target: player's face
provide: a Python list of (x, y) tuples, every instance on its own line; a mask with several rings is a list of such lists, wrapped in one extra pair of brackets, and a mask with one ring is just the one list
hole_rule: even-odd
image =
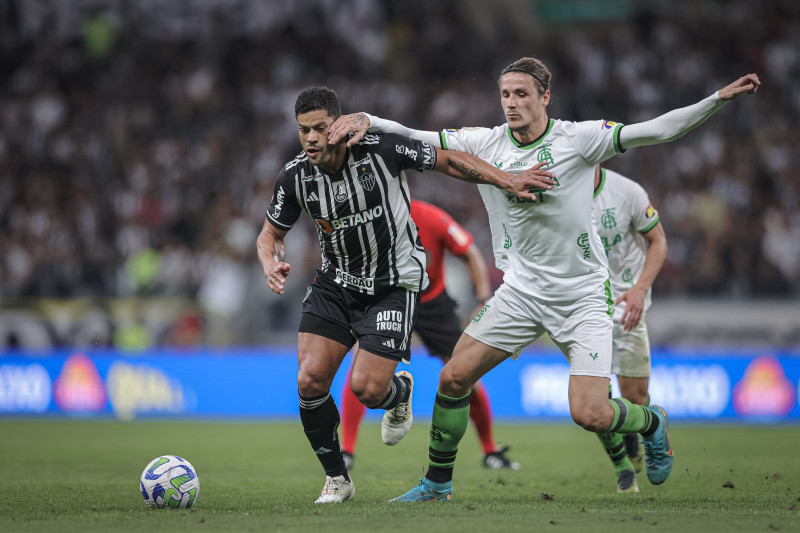
[(299, 136), (302, 147), (304, 151), (313, 165), (325, 168), (331, 166), (336, 158), (336, 153), (337, 145), (328, 145), (328, 130), (335, 120), (324, 110), (314, 110), (297, 116)]
[(540, 95), (534, 78), (528, 74), (517, 72), (512, 72), (504, 75), (500, 81), (500, 88), (501, 104), (510, 129), (514, 131), (527, 131), (535, 124), (539, 124), (546, 116), (546, 106), (549, 101), (550, 91), (545, 91), (544, 95)]

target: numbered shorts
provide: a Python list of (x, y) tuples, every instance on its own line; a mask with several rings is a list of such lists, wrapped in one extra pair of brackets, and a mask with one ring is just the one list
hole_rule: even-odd
[(360, 348), (385, 358), (408, 363), (410, 359), (410, 343), (420, 294), (401, 287), (392, 287), (377, 295), (367, 295), (350, 291), (336, 284), (330, 275), (318, 269), (315, 279), (308, 287), (304, 301), (299, 331), (319, 335), (336, 341), (350, 348), (358, 341)]
[(651, 359), (648, 333), (644, 314), (636, 327), (626, 332), (621, 324), (614, 322), (613, 329), (613, 343), (611, 373), (624, 377), (643, 378), (649, 377), (651, 372)]
[(521, 292), (504, 283), (467, 327), (465, 333), (485, 344), (506, 352), (515, 360), (526, 346), (547, 332), (570, 364), (570, 375), (610, 377), (612, 353), (612, 323), (613, 301), (604, 286), (599, 286), (596, 291), (578, 300), (566, 302), (546, 302)]

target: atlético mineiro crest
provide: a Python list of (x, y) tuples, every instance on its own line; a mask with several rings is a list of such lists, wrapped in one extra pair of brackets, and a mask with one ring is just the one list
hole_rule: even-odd
[(365, 172), (367, 169), (366, 165), (359, 168), (360, 173), (357, 178), (359, 182), (364, 189), (368, 191), (372, 191), (375, 185), (376, 179), (374, 174), (370, 172)]

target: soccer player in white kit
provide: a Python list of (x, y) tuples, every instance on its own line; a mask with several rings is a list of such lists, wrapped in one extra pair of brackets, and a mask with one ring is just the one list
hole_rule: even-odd
[(492, 188), (478, 186), (488, 212), (496, 263), (504, 272), (504, 283), (464, 331), (450, 360), (441, 371), (430, 431), (429, 467), (421, 483), (392, 501), (450, 501), (452, 497), (452, 476), (458, 445), (468, 426), (469, 394), (474, 382), (509, 357), (516, 358), (523, 348), (547, 332), (570, 363), (569, 400), (572, 419), (585, 429), (598, 433), (640, 433), (644, 438), (648, 479), (654, 484), (664, 483), (672, 468), (672, 450), (667, 432), (667, 414), (658, 406), (643, 407), (622, 398), (607, 399), (611, 368), (613, 304), (604, 249), (595, 228), (592, 202), (595, 165), (629, 148), (675, 140), (704, 121), (727, 102), (745, 92), (754, 93), (761, 83), (755, 74), (749, 74), (694, 105), (672, 111), (653, 120), (628, 126), (605, 120), (574, 122), (550, 119), (545, 111), (550, 99), (550, 73), (540, 59), (521, 58), (504, 69), (498, 81), (501, 100), (507, 123), (493, 128), (466, 128), (424, 133), (362, 113), (340, 117), (330, 130), (329, 143), (337, 143), (353, 132), (347, 144), (358, 142), (369, 126), (470, 153), (511, 173), (539, 167), (556, 176), (551, 189), (541, 191), (536, 200), (520, 201)]
[[(641, 185), (615, 172), (596, 165), (595, 169), (594, 214), (598, 232), (608, 259), (612, 294), (615, 300), (611, 373), (616, 374), (622, 397), (635, 404), (644, 405), (649, 404), (648, 389), (651, 367), (650, 348), (645, 316), (651, 302), (651, 288), (663, 264), (667, 251), (667, 240), (657, 212)], [(641, 471), (644, 449), (637, 433), (622, 434), (608, 432), (597, 434), (614, 465), (618, 481), (617, 492), (639, 492), (636, 473)]]

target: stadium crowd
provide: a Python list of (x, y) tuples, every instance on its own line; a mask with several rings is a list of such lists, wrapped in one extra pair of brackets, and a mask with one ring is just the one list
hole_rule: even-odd
[[(346, 113), (362, 110), (427, 130), (503, 122), (491, 74), (521, 55), (539, 56), (551, 67), (558, 96), (551, 103), (551, 115), (573, 120), (604, 119), (634, 123), (696, 101), (745, 72), (758, 72), (766, 95), (739, 103), (736, 113), (719, 112), (713, 121), (681, 140), (615, 158), (608, 167), (642, 182), (659, 211), (669, 240), (669, 255), (653, 291), (657, 297), (798, 298), (800, 291), (800, 131), (794, 126), (800, 117), (800, 6), (792, 0), (610, 3), (636, 11), (581, 14), (545, 1), (455, 2), (343, 0), (265, 1), (258, 0), (148, 1), (129, 3), (110, 0), (7, 0), (0, 4), (0, 263), (0, 305), (9, 306), (28, 299), (176, 295), (196, 301), (198, 314), (238, 325), (228, 342), (260, 342), (272, 331), (294, 328), (300, 298), (270, 296), (255, 255), (255, 244), (280, 166), (300, 152), (292, 103), (300, 90), (318, 84), (337, 90)], [(446, 178), (411, 176), (414, 195), (444, 208), (470, 231), (490, 261), (489, 229), (476, 189)], [(301, 294), (319, 260), (313, 228), (301, 218), (305, 231), (295, 231), (286, 255), (293, 266), (286, 294)]]

